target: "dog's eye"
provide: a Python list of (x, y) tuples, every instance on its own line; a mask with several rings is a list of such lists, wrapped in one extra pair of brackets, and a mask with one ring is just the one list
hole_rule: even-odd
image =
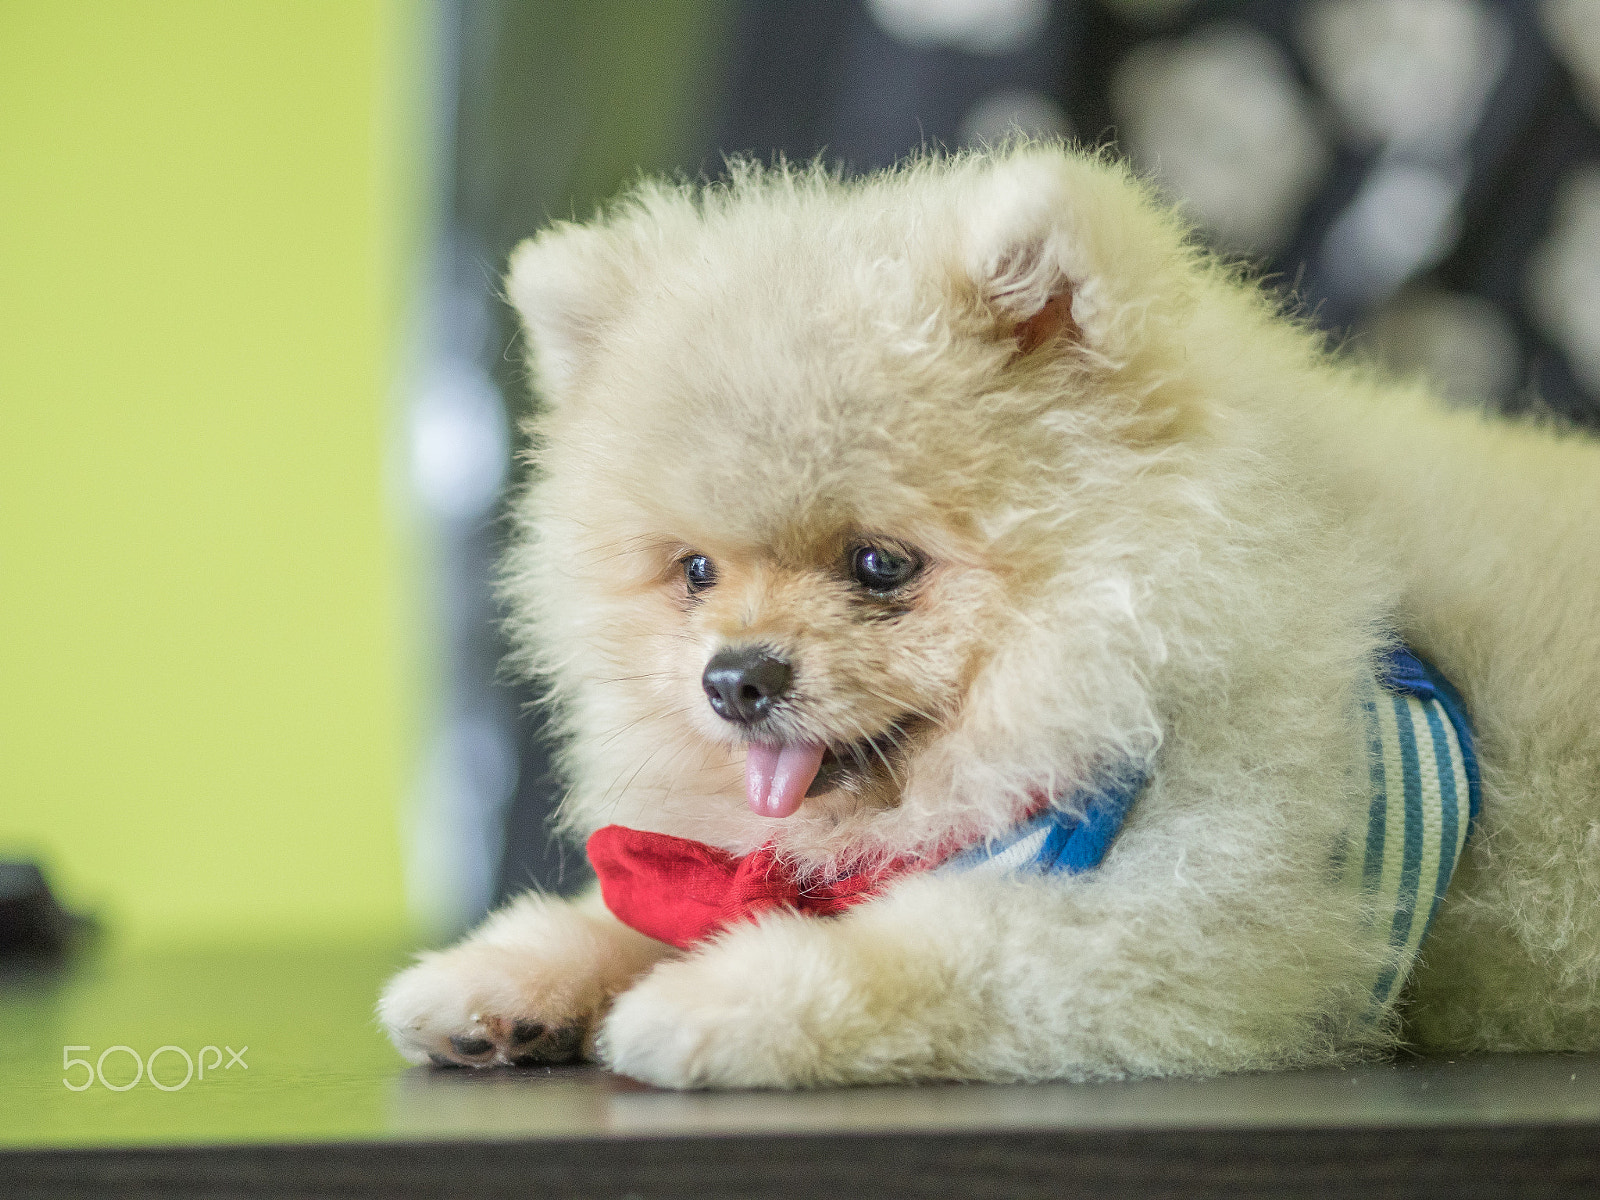
[(693, 594), (709, 588), (716, 582), (716, 570), (710, 559), (703, 555), (696, 554), (687, 556), (680, 561), (689, 591)]
[(857, 547), (852, 557), (852, 576), (862, 586), (874, 592), (889, 592), (901, 587), (917, 574), (921, 564), (912, 556), (895, 552), (880, 546)]

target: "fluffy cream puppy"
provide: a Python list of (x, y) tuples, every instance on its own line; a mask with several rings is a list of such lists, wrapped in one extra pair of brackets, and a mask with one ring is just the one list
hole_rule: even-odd
[[(665, 847), (732, 869), (791, 890), (675, 935), (672, 914), (703, 881), (669, 871), (629, 901), (629, 879), (573, 902), (529, 894), (390, 982), (379, 1016), (407, 1058), (481, 1065), (594, 1055), (620, 1072), (667, 1086), (793, 1086), (931, 1078), (1021, 1080), (1212, 1072), (1332, 1062), (1407, 1042), (1453, 1050), (1600, 1046), (1600, 446), (1585, 437), (1489, 420), (1322, 353), (1318, 336), (1281, 316), (1278, 302), (1196, 247), (1181, 223), (1117, 164), (1024, 144), (998, 154), (932, 158), (852, 183), (816, 170), (737, 168), (726, 186), (642, 185), (593, 224), (554, 226), (515, 252), (508, 291), (527, 325), (541, 409), (529, 428), (536, 468), (505, 582), (522, 667), (547, 681), (564, 740), (566, 832), (625, 839), (635, 865)], [(1447, 895), (1405, 913), (1411, 943), (1390, 936), (1392, 911), (1343, 866), (1370, 835), (1378, 743), (1369, 690), (1381, 654), (1401, 640), (1460, 688), (1475, 728), (1483, 801)], [(1137, 779), (1109, 850), (1086, 870), (947, 870), (953, 854), (989, 861), (1028, 822), (1085, 820), (1111, 780)], [(1440, 775), (1460, 803), (1429, 871), (1465, 831), (1467, 767)]]

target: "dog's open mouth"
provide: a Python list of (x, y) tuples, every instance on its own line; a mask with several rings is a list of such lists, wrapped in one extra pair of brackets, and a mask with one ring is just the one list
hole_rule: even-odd
[(751, 810), (761, 816), (786, 817), (797, 811), (804, 799), (830, 791), (852, 780), (875, 774), (893, 774), (895, 759), (902, 755), (909, 722), (901, 720), (880, 735), (839, 746), (816, 742), (794, 742), (779, 744), (751, 743), (747, 749), (746, 766), (747, 799)]

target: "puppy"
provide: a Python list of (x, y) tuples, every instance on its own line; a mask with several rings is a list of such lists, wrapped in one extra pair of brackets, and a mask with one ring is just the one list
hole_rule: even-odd
[(1181, 222), (1118, 164), (1026, 143), (998, 153), (929, 158), (855, 182), (810, 169), (736, 167), (725, 185), (643, 184), (591, 225), (556, 225), (516, 250), (507, 287), (528, 331), (541, 410), (528, 427), (534, 471), (504, 579), (519, 667), (545, 681), (564, 742), (563, 830), (587, 841), (601, 886), (578, 901), (525, 895), (450, 950), (424, 955), (382, 994), (380, 1020), (408, 1060), (481, 1065), (592, 1058), (665, 1087), (800, 1086), (924, 1079), (1027, 1080), (1194, 1074), (1336, 1062), (1407, 1044), (1444, 1051), (1600, 1046), (1600, 446), (1583, 436), (1487, 419), (1328, 355), (1273, 299), (1196, 246)]

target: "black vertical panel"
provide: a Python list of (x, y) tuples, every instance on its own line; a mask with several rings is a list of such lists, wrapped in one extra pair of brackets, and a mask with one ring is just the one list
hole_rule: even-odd
[[(511, 248), (555, 219), (583, 217), (642, 170), (698, 169), (734, 12), (725, 0), (666, 0), (646, 6), (621, 0), (461, 0), (448, 8), (455, 43), (444, 221), (443, 271), (463, 303), (483, 309), (481, 345), (467, 348), (491, 375), (514, 421), (526, 414), (532, 401), (516, 317), (500, 296), (500, 283)], [(561, 794), (535, 686), (513, 679), (499, 668), (507, 649), (491, 584), (511, 528), (503, 509), (443, 555), (450, 574), (442, 589), (464, 617), (453, 631), (451, 666), (459, 687), (517, 713), (518, 781), (504, 817), (504, 843), (495, 891), (497, 901), (531, 887), (570, 893), (589, 877), (581, 854), (553, 839), (548, 824)]]
[(737, 7), (728, 66), (724, 78), (718, 81), (717, 113), (711, 149), (718, 152), (747, 154), (763, 160), (781, 155), (792, 161), (807, 161), (822, 151), (827, 140), (848, 36), (848, 22), (857, 0), (813, 0), (805, 3), (741, 3)]

